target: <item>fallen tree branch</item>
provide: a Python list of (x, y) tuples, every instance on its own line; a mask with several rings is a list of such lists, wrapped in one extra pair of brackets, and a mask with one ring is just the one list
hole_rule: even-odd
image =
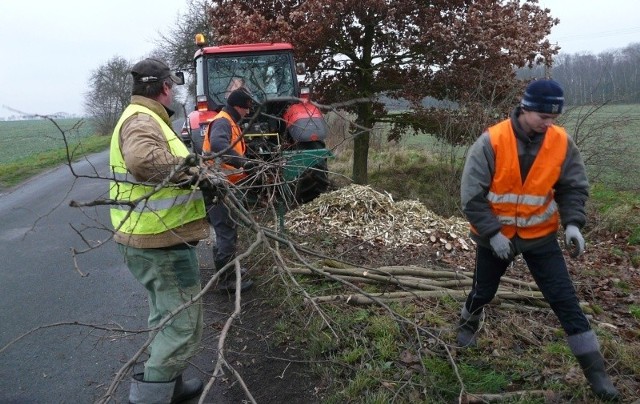
[[(297, 267), (288, 268), (292, 273), (312, 275), (318, 273), (366, 278), (380, 280), (395, 283), (389, 279), (393, 276), (409, 276), (423, 279), (446, 280), (451, 280), (447, 283), (439, 284), (431, 281), (429, 285), (445, 287), (455, 286), (456, 282), (450, 279), (459, 280), (458, 286), (470, 286), (474, 273), (454, 271), (435, 270), (426, 268), (402, 266), (372, 268), (349, 267), (340, 264), (340, 267), (323, 265), (310, 270), (309, 268)], [(507, 277), (501, 277), (501, 284), (509, 284), (533, 291), (538, 291), (539, 289), (535, 283), (526, 282)], [(376, 276), (381, 276), (384, 278), (376, 278)]]
[(459, 402), (462, 404), (471, 404), (493, 402), (504, 401), (506, 400), (539, 397), (545, 398), (545, 402), (556, 402), (559, 398), (555, 392), (548, 390), (530, 390), (528, 391), (520, 391), (508, 392), (497, 394), (478, 394), (468, 393), (461, 396)]
[[(306, 297), (305, 302), (310, 303), (343, 302), (354, 304), (374, 304), (377, 298), (384, 302), (421, 298), (428, 298), (448, 296), (460, 301), (465, 300), (472, 285), (472, 273), (467, 272), (439, 270), (410, 266), (387, 266), (376, 268), (370, 268), (352, 267), (333, 260), (323, 260), (324, 265), (317, 267), (309, 265), (305, 267), (287, 267), (286, 270), (292, 274), (324, 276), (330, 279), (348, 280), (353, 283), (361, 282), (370, 284), (377, 283), (381, 285), (392, 285), (401, 289), (401, 291), (387, 292), (376, 294), (351, 293), (323, 296)], [(508, 278), (502, 278), (503, 282), (494, 299), (493, 304), (500, 304), (504, 301), (513, 301), (539, 307), (548, 307), (541, 292), (535, 284)]]
[[(461, 290), (443, 289), (439, 290), (420, 290), (412, 291), (392, 292), (377, 294), (370, 294), (371, 297), (360, 294), (353, 294), (333, 295), (319, 296), (311, 298), (311, 301), (318, 303), (335, 302), (344, 302), (352, 304), (371, 304), (375, 302), (372, 297), (385, 302), (403, 300), (415, 298), (430, 298), (448, 296), (460, 301), (466, 300), (467, 292)], [(497, 290), (496, 299), (501, 300), (534, 301), (543, 299), (542, 292), (527, 292), (528, 294), (515, 293), (511, 291)]]
[[(329, 275), (329, 274), (344, 279), (345, 277), (356, 280), (371, 280), (383, 284), (393, 284), (401, 287), (405, 287), (410, 289), (431, 290), (438, 290), (447, 286), (445, 284), (441, 285), (434, 281), (429, 282), (428, 280), (414, 277), (398, 277), (391, 275), (378, 275), (365, 271), (364, 273), (360, 274), (352, 270), (333, 268), (330, 272), (328, 271), (320, 270), (321, 273)], [(305, 268), (289, 269), (292, 273), (312, 275), (314, 272)], [(471, 286), (471, 280), (467, 280), (467, 286)], [(454, 281), (454, 282), (453, 286), (460, 285)]]

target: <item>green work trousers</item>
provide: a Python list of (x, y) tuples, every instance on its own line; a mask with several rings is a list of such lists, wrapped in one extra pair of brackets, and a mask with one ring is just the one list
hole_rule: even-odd
[[(148, 328), (154, 328), (171, 312), (190, 300), (201, 291), (200, 271), (195, 248), (187, 245), (161, 249), (140, 249), (118, 244), (118, 248), (123, 255), (126, 263), (134, 277), (147, 289), (150, 312), (148, 320)], [(150, 356), (145, 364), (144, 381), (155, 382), (163, 382), (172, 381), (181, 374), (188, 365), (187, 361), (195, 355), (200, 345), (203, 327), (203, 318), (202, 301), (198, 300), (175, 316), (157, 333), (150, 346)]]

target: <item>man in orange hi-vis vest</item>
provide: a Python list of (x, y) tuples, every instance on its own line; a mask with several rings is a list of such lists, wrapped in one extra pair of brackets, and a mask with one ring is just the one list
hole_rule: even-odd
[(502, 277), (518, 253), (522, 255), (534, 279), (559, 320), (567, 336), (568, 345), (581, 366), (594, 394), (603, 399), (616, 399), (620, 396), (608, 376), (597, 338), (580, 306), (557, 237), (559, 227), (564, 226), (565, 244), (572, 249), (571, 255), (576, 257), (584, 252), (585, 242), (580, 230), (586, 222), (585, 207), (589, 186), (583, 161), (578, 148), (562, 127), (553, 124), (563, 109), (564, 97), (562, 87), (554, 80), (535, 80), (527, 86), (520, 105), (516, 107), (509, 118), (489, 128), (479, 137), (470, 150), (466, 160), (461, 183), (461, 200), (463, 210), (471, 226), (471, 236), (477, 242), (476, 263), (472, 288), (463, 306), (456, 341), (462, 347), (475, 346), (484, 306), (494, 298)]
[[(233, 91), (228, 96), (226, 106), (218, 113), (210, 124), (203, 143), (203, 153), (219, 154), (220, 167), (226, 174), (229, 181), (235, 184), (247, 176), (247, 172), (256, 167), (257, 163), (245, 158), (246, 145), (238, 122), (248, 114), (252, 106), (252, 97), (244, 87)], [(216, 233), (216, 244), (214, 248), (214, 261), (215, 267), (218, 272), (235, 258), (237, 239), (237, 223), (232, 216), (221, 198), (217, 198), (213, 203), (207, 203), (208, 218)], [(218, 290), (229, 291), (234, 291), (236, 287), (235, 269), (231, 265), (220, 277), (217, 286)], [(241, 291), (248, 290), (254, 282), (245, 278), (241, 283)]]

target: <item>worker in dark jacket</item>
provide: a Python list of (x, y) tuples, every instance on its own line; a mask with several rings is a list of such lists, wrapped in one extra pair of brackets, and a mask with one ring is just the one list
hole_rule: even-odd
[[(227, 104), (215, 117), (209, 126), (203, 145), (203, 152), (219, 155), (216, 163), (226, 175), (229, 182), (236, 184), (246, 178), (249, 171), (258, 164), (245, 158), (246, 145), (238, 122), (248, 114), (252, 105), (252, 99), (245, 87), (232, 91), (227, 99)], [(215, 200), (207, 203), (208, 215), (209, 220), (213, 227), (216, 235), (216, 243), (214, 253), (214, 262), (216, 270), (220, 271), (235, 258), (237, 239), (237, 223), (222, 199), (218, 196)], [(236, 287), (235, 269), (231, 267), (226, 269), (219, 279), (217, 289), (225, 291), (234, 291)], [(249, 289), (253, 283), (249, 278), (241, 281), (241, 291)]]
[(580, 230), (586, 222), (585, 207), (589, 186), (583, 161), (575, 144), (562, 127), (555, 125), (554, 121), (562, 111), (564, 100), (563, 92), (559, 84), (552, 80), (536, 80), (528, 85), (520, 105), (512, 112), (511, 117), (491, 127), (481, 135), (471, 148), (466, 160), (461, 183), (461, 199), (463, 211), (471, 225), (471, 236), (477, 242), (476, 265), (472, 288), (462, 309), (457, 338), (458, 344), (463, 347), (476, 345), (476, 336), (483, 313), (483, 307), (495, 297), (501, 278), (517, 254), (522, 255), (535, 281), (566, 332), (569, 346), (579, 362), (595, 394), (602, 399), (617, 399), (618, 393), (606, 373), (597, 338), (579, 304), (557, 237), (560, 225), (564, 226), (566, 243), (576, 256), (584, 252), (585, 242)]

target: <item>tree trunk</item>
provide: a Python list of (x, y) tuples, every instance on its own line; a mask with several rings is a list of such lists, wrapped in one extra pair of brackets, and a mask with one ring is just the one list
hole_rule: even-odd
[[(357, 117), (356, 122), (359, 126), (357, 129), (358, 133), (354, 140), (353, 171), (353, 182), (360, 185), (368, 185), (368, 155), (371, 131), (374, 123), (373, 106), (369, 101), (368, 103), (362, 103), (357, 105)], [(376, 25), (372, 23), (364, 24), (363, 30), (362, 47), (362, 57), (356, 64), (357, 68), (356, 73), (357, 87), (361, 96), (370, 97), (374, 95), (372, 84), (374, 82), (372, 60)]]
[(369, 131), (358, 134), (355, 138), (354, 141), (353, 180), (355, 184), (364, 185), (368, 184), (368, 156), (370, 133)]
[(373, 126), (373, 111), (372, 106), (369, 102), (365, 104), (359, 104), (357, 110), (357, 117), (356, 122), (358, 125), (358, 133), (354, 140), (353, 173), (353, 182), (360, 185), (364, 185), (368, 184), (368, 155), (370, 140), (371, 129)]

